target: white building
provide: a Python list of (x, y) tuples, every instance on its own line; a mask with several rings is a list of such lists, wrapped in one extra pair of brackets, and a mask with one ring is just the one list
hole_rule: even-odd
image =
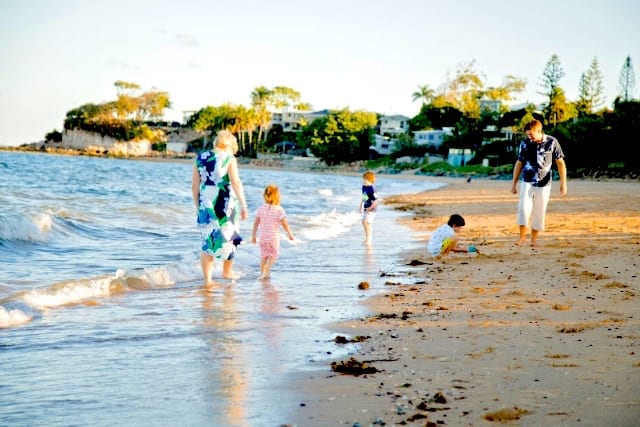
[(401, 135), (409, 133), (409, 117), (402, 115), (380, 116), (378, 127), (378, 131), (374, 138), (373, 145), (369, 148), (381, 155), (388, 155), (393, 151), (397, 137)]
[(271, 112), (271, 121), (270, 126), (279, 125), (282, 127), (283, 132), (292, 132), (300, 130), (305, 121), (305, 117), (304, 116), (306, 112), (300, 111), (296, 109), (290, 109), (287, 107)]
[(285, 107), (281, 109), (271, 111), (271, 117), (270, 128), (274, 125), (281, 125), (283, 132), (295, 132), (301, 130), (301, 128), (319, 118), (327, 116), (330, 111), (326, 109), (317, 111), (304, 111), (295, 109), (293, 108)]
[(442, 129), (430, 130), (414, 131), (414, 140), (415, 144), (420, 145), (424, 145), (428, 144), (433, 146), (437, 148), (442, 145), (446, 136), (450, 136), (453, 132), (453, 128), (449, 127), (446, 127)]
[(387, 115), (380, 117), (379, 124), (379, 129), (378, 134), (383, 136), (387, 136), (391, 138), (397, 137), (398, 135), (405, 134), (409, 133), (409, 122), (410, 118), (406, 116), (402, 115), (397, 115), (385, 116)]

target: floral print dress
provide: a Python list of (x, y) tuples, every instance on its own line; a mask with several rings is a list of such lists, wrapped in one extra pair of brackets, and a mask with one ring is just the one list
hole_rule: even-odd
[(196, 158), (195, 163), (200, 176), (199, 200), (197, 224), (202, 236), (202, 251), (214, 256), (216, 259), (229, 260), (233, 259), (237, 247), (242, 240), (239, 234), (240, 215), (239, 202), (230, 184), (230, 179), (228, 175), (228, 167), (234, 157), (230, 152), (206, 151), (199, 154)]

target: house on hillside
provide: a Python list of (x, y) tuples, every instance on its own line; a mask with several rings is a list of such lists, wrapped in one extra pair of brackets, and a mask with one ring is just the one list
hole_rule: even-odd
[(377, 127), (377, 132), (374, 136), (373, 145), (369, 147), (371, 151), (378, 155), (389, 155), (394, 149), (396, 140), (399, 135), (408, 134), (409, 132), (409, 117), (402, 115), (386, 115), (380, 117)]
[(436, 148), (440, 147), (444, 141), (445, 137), (453, 135), (453, 128), (449, 127), (445, 127), (442, 129), (428, 130), (414, 131), (414, 140), (415, 144), (420, 145), (425, 145), (429, 144)]
[(391, 138), (394, 138), (402, 134), (407, 134), (409, 131), (409, 122), (410, 118), (406, 116), (402, 115), (385, 115), (380, 117), (378, 125), (378, 134), (383, 136), (387, 136)]

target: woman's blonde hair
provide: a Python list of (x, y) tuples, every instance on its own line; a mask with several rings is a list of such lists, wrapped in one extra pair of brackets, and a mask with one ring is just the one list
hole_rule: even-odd
[(264, 199), (267, 204), (274, 205), (280, 205), (280, 192), (278, 187), (274, 184), (268, 184), (265, 188), (263, 194)]
[(238, 145), (236, 137), (228, 130), (222, 130), (218, 132), (214, 142), (214, 147), (221, 149), (230, 149), (234, 155), (238, 152)]

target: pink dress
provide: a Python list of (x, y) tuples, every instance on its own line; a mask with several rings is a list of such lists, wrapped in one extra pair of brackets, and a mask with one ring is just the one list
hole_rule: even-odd
[(257, 233), (261, 257), (264, 258), (270, 257), (275, 259), (280, 255), (280, 232), (281, 220), (286, 217), (286, 212), (281, 206), (277, 205), (264, 204), (258, 208), (256, 215), (260, 220)]

